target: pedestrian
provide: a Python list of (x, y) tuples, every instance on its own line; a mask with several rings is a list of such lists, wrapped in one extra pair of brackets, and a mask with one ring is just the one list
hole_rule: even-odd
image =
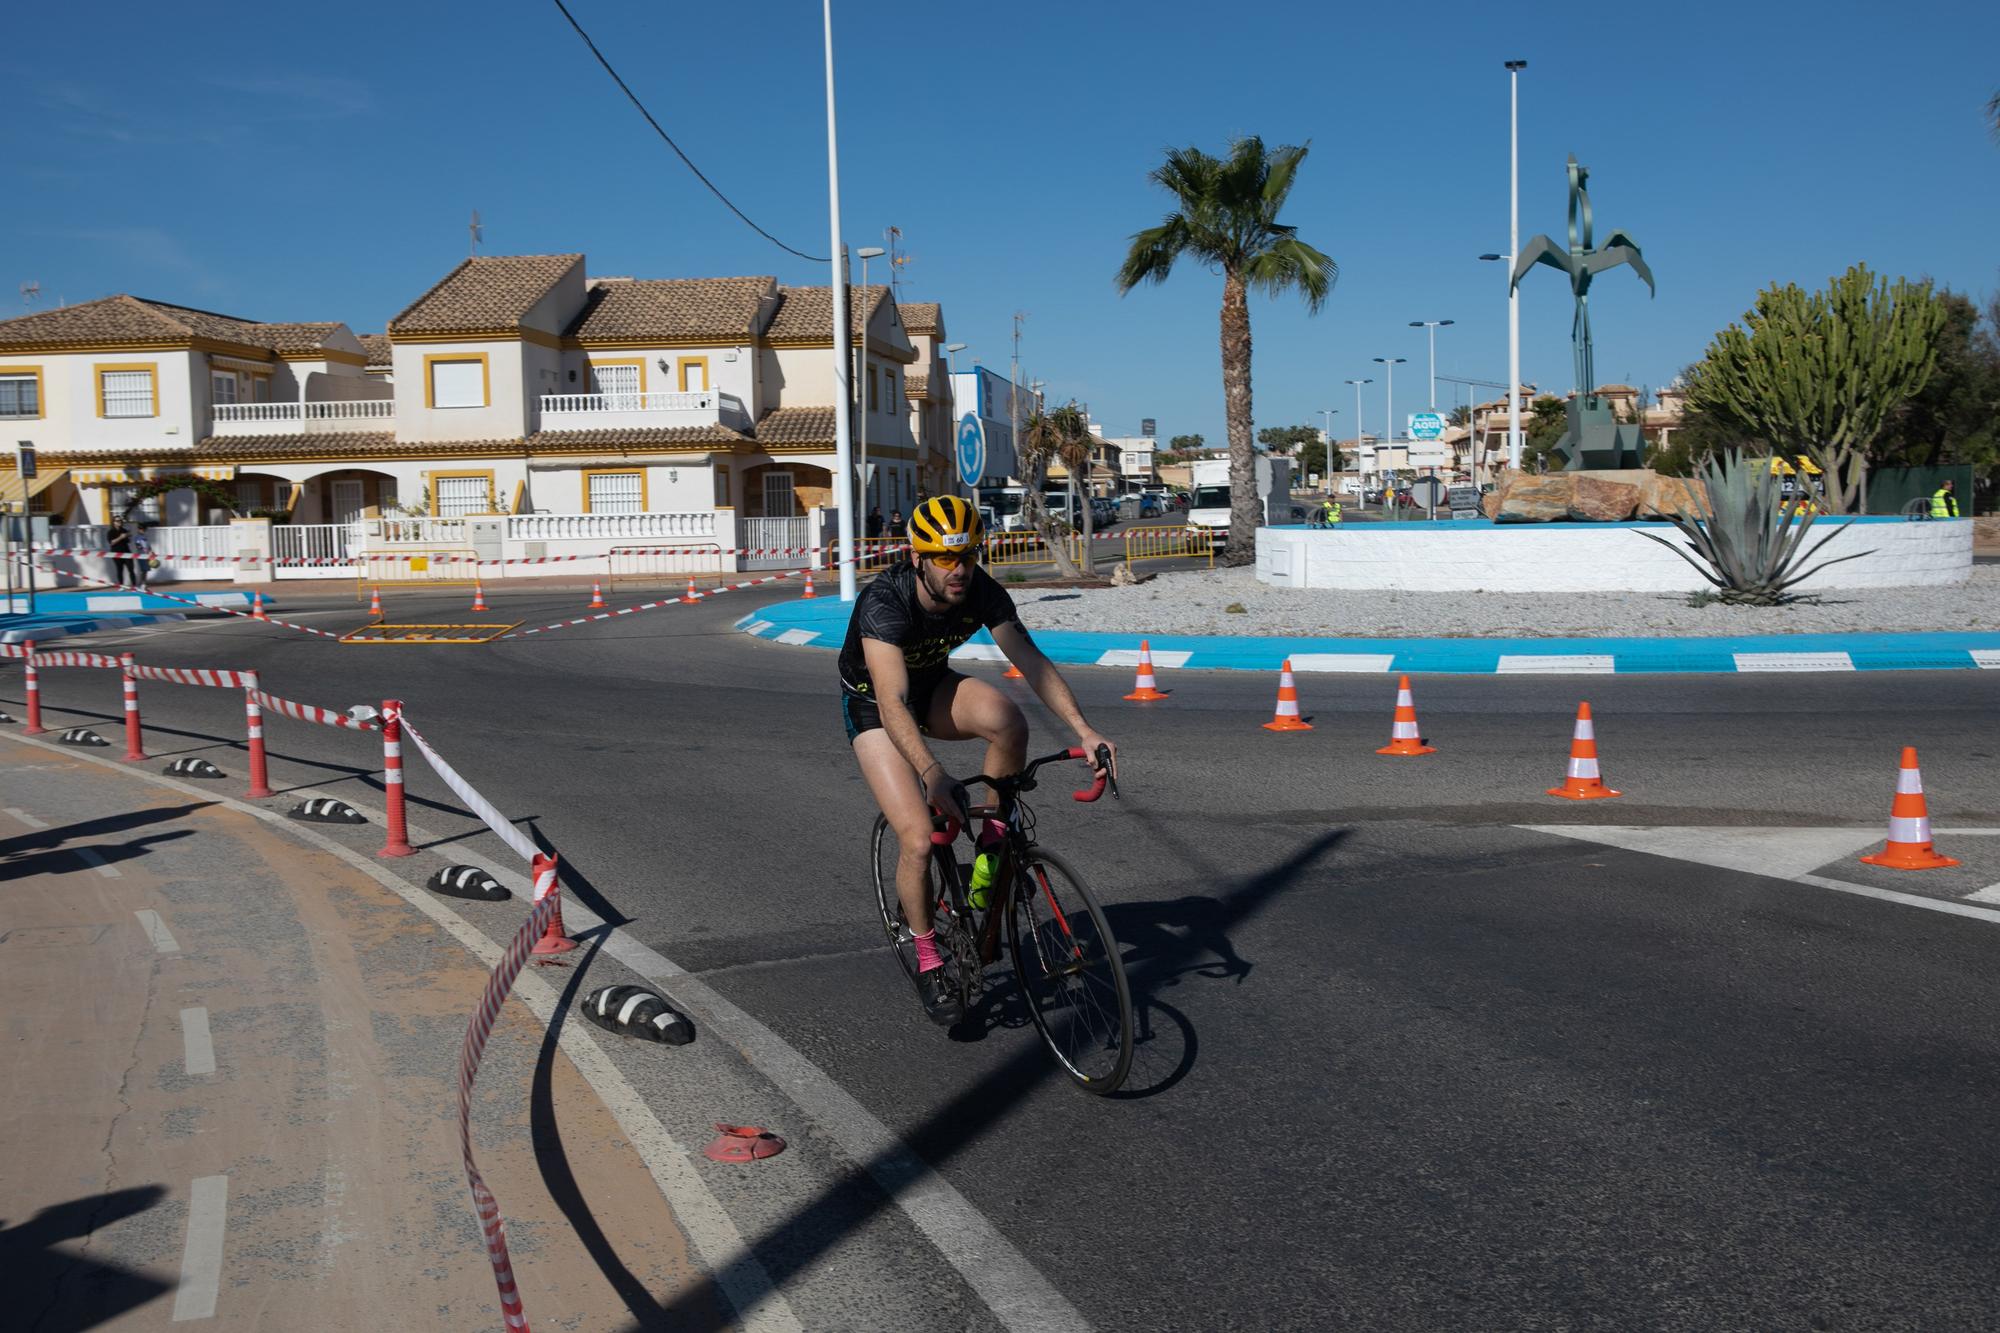
[(869, 539), (874, 540), (879, 539), (882, 535), (884, 521), (879, 506), (873, 506), (870, 511), (866, 521), (866, 534)]
[(131, 535), (130, 542), (132, 576), (132, 586), (143, 591), (146, 586), (150, 571), (154, 563), (153, 549), (150, 538), (150, 524), (141, 522)]
[(891, 510), (887, 535), (892, 539), (898, 540), (902, 538), (904, 530), (904, 520), (899, 507)]
[(132, 582), (131, 563), (131, 535), (121, 518), (114, 517), (109, 526), (107, 546), (114, 579), (119, 587), (130, 586)]
[(1934, 519), (1957, 518), (1959, 514), (1955, 493), (1955, 481), (1948, 479), (1931, 495), (1930, 506), (1930, 517)]
[(1334, 494), (1329, 493), (1325, 498), (1321, 514), (1322, 526), (1330, 527), (1340, 524), (1343, 518), (1342, 507)]

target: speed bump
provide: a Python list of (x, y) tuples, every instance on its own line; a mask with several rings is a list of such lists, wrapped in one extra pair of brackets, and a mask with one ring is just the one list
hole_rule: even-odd
[(481, 867), (466, 865), (453, 865), (436, 872), (427, 882), (427, 887), (434, 892), (458, 898), (480, 901), (501, 901), (510, 897), (510, 892)]
[(174, 760), (163, 769), (164, 774), (174, 776), (215, 779), (227, 777), (225, 773), (205, 758), (197, 757), (187, 757)]
[(59, 743), (80, 746), (108, 747), (109, 741), (88, 728), (73, 728), (63, 731), (58, 738)]
[(614, 984), (585, 996), (584, 1015), (594, 1024), (611, 1032), (664, 1044), (685, 1045), (694, 1039), (694, 1029), (686, 1017), (673, 1010), (663, 996), (639, 986)]
[(370, 624), (359, 627), (340, 636), (339, 642), (353, 644), (474, 644), (490, 642), (515, 629), (523, 622), (514, 622), (503, 624), (479, 623), (405, 624)]
[(367, 822), (364, 816), (347, 804), (332, 798), (314, 798), (303, 801), (289, 812), (290, 817), (310, 822), (353, 824), (362, 824)]

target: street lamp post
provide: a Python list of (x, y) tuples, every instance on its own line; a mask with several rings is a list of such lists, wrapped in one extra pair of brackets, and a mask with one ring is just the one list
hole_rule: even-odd
[(1518, 471), (1521, 465), (1522, 440), (1519, 398), (1520, 365), (1519, 300), (1510, 272), (1519, 253), (1518, 120), (1518, 74), (1527, 64), (1527, 60), (1509, 60), (1504, 63), (1510, 77), (1510, 249), (1507, 261), (1509, 270), (1509, 381), (1507, 389), (1510, 409), (1509, 450), (1509, 466)]
[(865, 526), (869, 513), (867, 447), (868, 418), (871, 405), (867, 391), (868, 383), (867, 313), (868, 303), (868, 285), (867, 278), (869, 261), (886, 253), (882, 246), (859, 247), (854, 253), (862, 260), (861, 309), (861, 331), (858, 375), (856, 389), (860, 404), (860, 430), (858, 444), (858, 481), (861, 497), (859, 506)]
[(1330, 495), (1334, 485), (1333, 478), (1334, 470), (1332, 466), (1333, 444), (1331, 432), (1331, 416), (1337, 414), (1337, 409), (1320, 409), (1325, 422), (1324, 430), (1322, 474), (1323, 490)]
[(1428, 332), (1429, 350), (1429, 410), (1436, 411), (1435, 334), (1437, 328), (1452, 325), (1456, 322), (1452, 320), (1438, 320), (1436, 321), (1410, 321), (1410, 327), (1426, 328)]
[(1354, 387), (1356, 399), (1357, 443), (1357, 470), (1361, 480), (1361, 488), (1357, 504), (1357, 511), (1365, 511), (1367, 470), (1362, 465), (1362, 452), (1365, 446), (1365, 431), (1362, 425), (1362, 386), (1372, 383), (1372, 377), (1371, 378), (1349, 379), (1345, 382)]
[[(850, 335), (846, 296), (847, 254), (842, 235), (840, 208), (831, 9), (831, 0), (823, 0), (823, 23), (828, 143), (831, 280), (836, 394), (835, 416), (836, 472), (842, 478), (837, 515), (839, 586), (841, 600), (851, 602), (856, 598), (854, 518), (850, 477), (852, 464), (851, 419), (849, 407), (848, 364)], [(818, 551), (819, 534), (813, 533), (808, 544)]]
[(1384, 444), (1392, 444), (1394, 439), (1393, 427), (1394, 423), (1393, 402), (1393, 365), (1407, 362), (1407, 358), (1396, 358), (1374, 357), (1373, 361), (1386, 366), (1385, 400), (1386, 420)]

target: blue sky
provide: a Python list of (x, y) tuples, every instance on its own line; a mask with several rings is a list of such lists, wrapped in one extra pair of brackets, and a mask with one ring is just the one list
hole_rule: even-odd
[[(1114, 433), (1223, 433), (1216, 322), (1220, 279), (1195, 267), (1121, 299), (1111, 284), (1131, 233), (1158, 220), (1167, 201), (1145, 178), (1168, 144), (1222, 150), (1236, 133), (1313, 145), (1285, 217), (1342, 266), (1332, 298), (1316, 318), (1291, 299), (1253, 304), (1257, 424), (1297, 423), (1333, 406), (1336, 433), (1353, 433), (1353, 377), (1370, 376), (1363, 421), (1379, 431), (1385, 411), (1378, 355), (1410, 357), (1395, 381), (1397, 415), (1424, 404), (1425, 342), (1411, 319), (1456, 319), (1438, 338), (1439, 372), (1503, 380), (1506, 354), (1504, 278), (1475, 254), (1506, 248), (1506, 57), (1530, 60), (1522, 82), (1522, 237), (1564, 228), (1566, 154), (1590, 167), (1598, 223), (1634, 233), (1660, 282), (1656, 300), (1623, 268), (1601, 277), (1593, 299), (1599, 378), (1662, 385), (1773, 279), (1815, 285), (1855, 260), (1987, 297), (2000, 287), (2000, 151), (1981, 115), (2000, 78), (2000, 6), (1913, 0), (1885, 22), (1880, 5), (1736, 3), (1644, 7), (1436, 3), (1361, 7), (1275, 0), (1236, 16), (1211, 4), (1017, 3), (1007, 8), (836, 3), (843, 200), (849, 245), (876, 244), (891, 223), (906, 235), (905, 299), (943, 301), (950, 335), (1004, 371), (1013, 311), (1025, 311), (1022, 364), (1058, 398), (1077, 397)], [(267, 5), (218, 8), (35, 6), (12, 19), (13, 72), (0, 88), (0, 112), (16, 128), (0, 242), (8, 284), (39, 280), (45, 306), (123, 291), (266, 319), (338, 319), (372, 332), (465, 254), (467, 214), (481, 210), (489, 252), (586, 251), (592, 273), (662, 277), (770, 273), (787, 282), (825, 282), (827, 269), (787, 257), (726, 213), (655, 139), (546, 0), (492, 0), (379, 10)], [(807, 0), (716, 6), (576, 0), (572, 8), (686, 150), (759, 223), (810, 254), (828, 246), (819, 6)], [(1570, 300), (1559, 275), (1540, 269), (1523, 284), (1523, 377), (1568, 389)]]

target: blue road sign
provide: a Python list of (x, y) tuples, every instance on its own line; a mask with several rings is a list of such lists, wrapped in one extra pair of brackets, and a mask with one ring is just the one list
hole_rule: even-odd
[(955, 454), (959, 476), (966, 486), (976, 486), (982, 478), (985, 466), (986, 452), (983, 430), (978, 415), (968, 412), (958, 423)]

